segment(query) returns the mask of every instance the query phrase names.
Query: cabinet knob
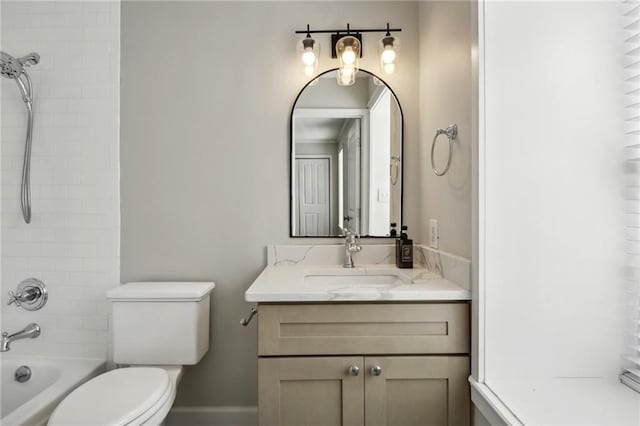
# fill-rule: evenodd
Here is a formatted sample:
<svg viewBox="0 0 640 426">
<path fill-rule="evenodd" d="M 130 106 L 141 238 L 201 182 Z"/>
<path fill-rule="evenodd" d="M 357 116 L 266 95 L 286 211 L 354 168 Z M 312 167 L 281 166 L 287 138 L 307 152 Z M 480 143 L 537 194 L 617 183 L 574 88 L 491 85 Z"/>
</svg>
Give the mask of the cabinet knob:
<svg viewBox="0 0 640 426">
<path fill-rule="evenodd" d="M 360 370 L 358 366 L 353 365 L 353 366 L 350 367 L 348 371 L 351 376 L 358 376 Z"/>
<path fill-rule="evenodd" d="M 375 376 L 380 376 L 382 372 L 382 367 L 378 366 L 380 365 L 376 365 L 372 367 L 371 368 L 371 374 Z"/>
</svg>

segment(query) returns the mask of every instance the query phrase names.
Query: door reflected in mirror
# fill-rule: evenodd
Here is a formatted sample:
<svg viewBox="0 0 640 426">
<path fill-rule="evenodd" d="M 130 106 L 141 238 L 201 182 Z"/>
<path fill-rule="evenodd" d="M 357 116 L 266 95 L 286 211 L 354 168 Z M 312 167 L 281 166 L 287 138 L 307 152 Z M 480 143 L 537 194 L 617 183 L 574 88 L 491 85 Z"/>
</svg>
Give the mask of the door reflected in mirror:
<svg viewBox="0 0 640 426">
<path fill-rule="evenodd" d="M 376 76 L 364 70 L 359 71 L 354 86 L 337 86 L 335 69 L 321 75 L 300 92 L 292 110 L 291 127 L 291 235 L 301 237 L 334 237 L 343 235 L 346 228 L 362 236 L 381 237 L 389 236 L 391 222 L 401 224 L 402 192 L 402 154 L 403 120 L 401 108 L 395 94 Z"/>
</svg>

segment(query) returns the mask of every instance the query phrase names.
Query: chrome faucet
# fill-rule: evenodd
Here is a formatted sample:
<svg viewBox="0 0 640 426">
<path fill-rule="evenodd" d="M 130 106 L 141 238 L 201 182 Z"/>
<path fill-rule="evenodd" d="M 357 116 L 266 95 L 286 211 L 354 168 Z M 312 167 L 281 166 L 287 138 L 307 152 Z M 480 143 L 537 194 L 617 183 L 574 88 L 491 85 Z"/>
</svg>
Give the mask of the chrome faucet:
<svg viewBox="0 0 640 426">
<path fill-rule="evenodd" d="M 353 268 L 354 266 L 352 257 L 352 253 L 361 251 L 362 247 L 358 244 L 357 239 L 358 237 L 349 228 L 345 228 L 344 236 L 345 240 L 345 262 L 343 266 L 345 268 Z"/>
<path fill-rule="evenodd" d="M 14 333 L 10 335 L 6 332 L 2 333 L 2 345 L 0 349 L 0 352 L 5 352 L 10 350 L 10 343 L 16 340 L 27 338 L 35 338 L 39 336 L 41 332 L 41 329 L 39 325 L 34 323 L 31 323 L 22 330 L 18 332 Z"/>
</svg>

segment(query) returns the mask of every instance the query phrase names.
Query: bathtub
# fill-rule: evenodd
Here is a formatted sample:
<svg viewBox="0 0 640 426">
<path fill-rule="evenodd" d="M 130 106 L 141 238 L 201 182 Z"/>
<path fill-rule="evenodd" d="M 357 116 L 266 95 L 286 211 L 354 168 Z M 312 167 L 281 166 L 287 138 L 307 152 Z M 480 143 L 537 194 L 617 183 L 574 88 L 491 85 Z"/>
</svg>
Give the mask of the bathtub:
<svg viewBox="0 0 640 426">
<path fill-rule="evenodd" d="M 0 425 L 5 426 L 37 426 L 46 424 L 50 415 L 62 399 L 78 386 L 93 377 L 105 371 L 106 364 L 104 360 L 83 359 L 75 358 L 41 358 L 2 354 L 0 358 L 1 367 L 0 402 Z M 29 381 L 22 383 L 17 382 L 14 377 L 16 369 L 24 364 L 31 369 L 32 375 Z"/>
</svg>

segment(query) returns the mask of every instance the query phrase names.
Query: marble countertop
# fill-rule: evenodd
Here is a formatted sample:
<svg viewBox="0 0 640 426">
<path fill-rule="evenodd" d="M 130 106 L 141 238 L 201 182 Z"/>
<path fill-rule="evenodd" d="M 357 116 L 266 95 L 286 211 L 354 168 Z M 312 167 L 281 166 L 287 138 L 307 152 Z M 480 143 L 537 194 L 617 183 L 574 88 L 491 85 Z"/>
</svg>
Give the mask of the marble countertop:
<svg viewBox="0 0 640 426">
<path fill-rule="evenodd" d="M 245 293 L 245 301 L 250 302 L 314 302 L 347 301 L 449 301 L 470 300 L 471 295 L 469 290 L 424 268 L 400 269 L 388 264 L 362 265 L 351 269 L 343 268 L 337 265 L 319 265 L 314 264 L 282 267 L 268 265 Z"/>
</svg>

